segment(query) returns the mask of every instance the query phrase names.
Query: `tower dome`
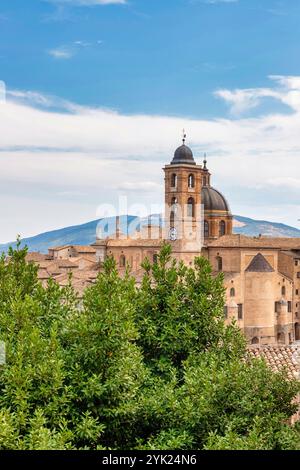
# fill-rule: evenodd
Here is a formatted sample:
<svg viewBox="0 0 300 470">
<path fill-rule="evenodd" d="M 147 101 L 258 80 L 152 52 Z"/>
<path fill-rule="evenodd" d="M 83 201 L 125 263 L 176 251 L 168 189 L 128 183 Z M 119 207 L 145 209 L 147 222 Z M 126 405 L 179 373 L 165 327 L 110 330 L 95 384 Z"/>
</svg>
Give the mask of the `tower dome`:
<svg viewBox="0 0 300 470">
<path fill-rule="evenodd" d="M 187 164 L 196 165 L 196 163 L 194 160 L 193 154 L 191 149 L 183 143 L 180 147 L 177 148 L 174 154 L 174 157 L 171 163 L 172 164 Z"/>
<path fill-rule="evenodd" d="M 193 153 L 191 149 L 187 146 L 185 145 L 186 139 L 186 134 L 184 128 L 183 130 L 183 134 L 182 145 L 176 149 L 174 155 L 173 159 L 171 163 L 172 165 L 183 164 L 196 165 L 196 163 L 194 160 Z"/>
</svg>

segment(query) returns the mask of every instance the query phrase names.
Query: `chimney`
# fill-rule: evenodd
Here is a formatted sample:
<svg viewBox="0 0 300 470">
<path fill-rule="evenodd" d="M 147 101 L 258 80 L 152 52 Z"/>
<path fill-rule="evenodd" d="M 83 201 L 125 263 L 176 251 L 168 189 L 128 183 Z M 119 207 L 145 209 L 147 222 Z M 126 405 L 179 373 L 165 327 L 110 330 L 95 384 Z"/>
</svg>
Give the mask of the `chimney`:
<svg viewBox="0 0 300 470">
<path fill-rule="evenodd" d="M 159 220 L 159 239 L 161 240 L 163 237 L 163 231 L 162 222 L 162 218 L 160 215 Z"/>
<path fill-rule="evenodd" d="M 120 237 L 120 216 L 118 216 L 120 215 L 116 216 L 116 239 L 119 239 Z"/>
<path fill-rule="evenodd" d="M 148 223 L 147 228 L 148 230 L 147 237 L 150 241 L 151 237 L 151 218 L 149 215 L 148 219 Z"/>
</svg>

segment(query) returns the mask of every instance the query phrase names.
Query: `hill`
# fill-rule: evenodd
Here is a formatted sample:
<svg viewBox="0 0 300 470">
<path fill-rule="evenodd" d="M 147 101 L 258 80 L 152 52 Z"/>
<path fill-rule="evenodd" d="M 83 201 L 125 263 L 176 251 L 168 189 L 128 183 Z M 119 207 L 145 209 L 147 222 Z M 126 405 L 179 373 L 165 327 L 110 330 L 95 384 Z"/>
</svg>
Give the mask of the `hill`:
<svg viewBox="0 0 300 470">
<path fill-rule="evenodd" d="M 42 253 L 47 253 L 49 247 L 71 244 L 82 245 L 87 245 L 93 243 L 96 238 L 96 230 L 101 219 L 82 224 L 47 232 L 28 238 L 22 239 L 22 246 L 27 245 L 30 251 L 38 251 Z M 278 237 L 300 237 L 300 231 L 296 228 L 283 224 L 248 218 L 240 216 L 234 216 L 234 233 L 238 233 L 250 236 L 257 236 L 260 234 L 267 236 Z M 135 225 L 147 223 L 147 219 L 143 219 L 139 220 L 136 216 L 120 216 L 120 226 L 122 231 L 126 233 L 128 228 L 130 233 L 132 223 Z M 108 234 L 113 233 L 114 229 L 114 219 L 113 217 L 106 220 L 105 223 Z M 7 252 L 9 246 L 15 246 L 15 243 L 0 244 L 0 252 Z M 159 215 L 154 215 L 150 217 L 154 225 L 158 223 Z"/>
</svg>

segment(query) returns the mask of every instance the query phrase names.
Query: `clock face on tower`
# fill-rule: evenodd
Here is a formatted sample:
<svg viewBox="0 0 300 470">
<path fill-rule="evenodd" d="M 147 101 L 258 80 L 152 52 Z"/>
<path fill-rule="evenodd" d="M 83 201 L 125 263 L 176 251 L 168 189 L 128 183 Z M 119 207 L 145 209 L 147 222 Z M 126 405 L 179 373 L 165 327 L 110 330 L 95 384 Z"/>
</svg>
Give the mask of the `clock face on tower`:
<svg viewBox="0 0 300 470">
<path fill-rule="evenodd" d="M 176 227 L 175 229 L 174 227 L 170 229 L 169 233 L 169 237 L 171 241 L 175 241 L 177 238 L 177 232 Z"/>
</svg>

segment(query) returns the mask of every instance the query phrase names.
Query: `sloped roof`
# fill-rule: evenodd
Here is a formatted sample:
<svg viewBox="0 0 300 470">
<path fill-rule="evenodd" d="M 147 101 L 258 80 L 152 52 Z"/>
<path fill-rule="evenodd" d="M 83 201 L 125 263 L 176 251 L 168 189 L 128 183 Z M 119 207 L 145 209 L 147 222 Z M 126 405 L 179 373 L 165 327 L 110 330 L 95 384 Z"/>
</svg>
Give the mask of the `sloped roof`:
<svg viewBox="0 0 300 470">
<path fill-rule="evenodd" d="M 234 234 L 230 235 L 225 235 L 216 240 L 212 241 L 207 244 L 208 248 L 210 247 L 237 248 L 255 248 L 278 249 L 300 249 L 300 237 L 296 238 L 266 237 L 268 236 L 255 237 L 251 237 L 239 234 Z"/>
<path fill-rule="evenodd" d="M 96 252 L 95 248 L 94 248 L 90 245 L 73 245 L 72 248 L 73 248 L 79 253 L 91 253 L 95 254 Z"/>
<path fill-rule="evenodd" d="M 258 253 L 253 259 L 248 266 L 245 271 L 248 272 L 274 272 L 274 270 L 267 260 L 266 259 L 261 253 Z"/>
<path fill-rule="evenodd" d="M 47 259 L 47 255 L 43 254 L 39 252 L 29 252 L 31 253 L 27 253 L 26 257 L 26 261 L 29 262 L 34 262 L 45 261 Z"/>
<path fill-rule="evenodd" d="M 300 378 L 299 374 L 300 372 L 300 365 L 299 361 L 300 353 L 300 349 L 299 345 L 295 344 L 293 345 L 271 346 L 250 346 L 248 350 L 251 357 L 260 358 L 264 358 L 267 364 L 274 372 L 278 372 L 285 368 L 290 379 Z"/>
</svg>

